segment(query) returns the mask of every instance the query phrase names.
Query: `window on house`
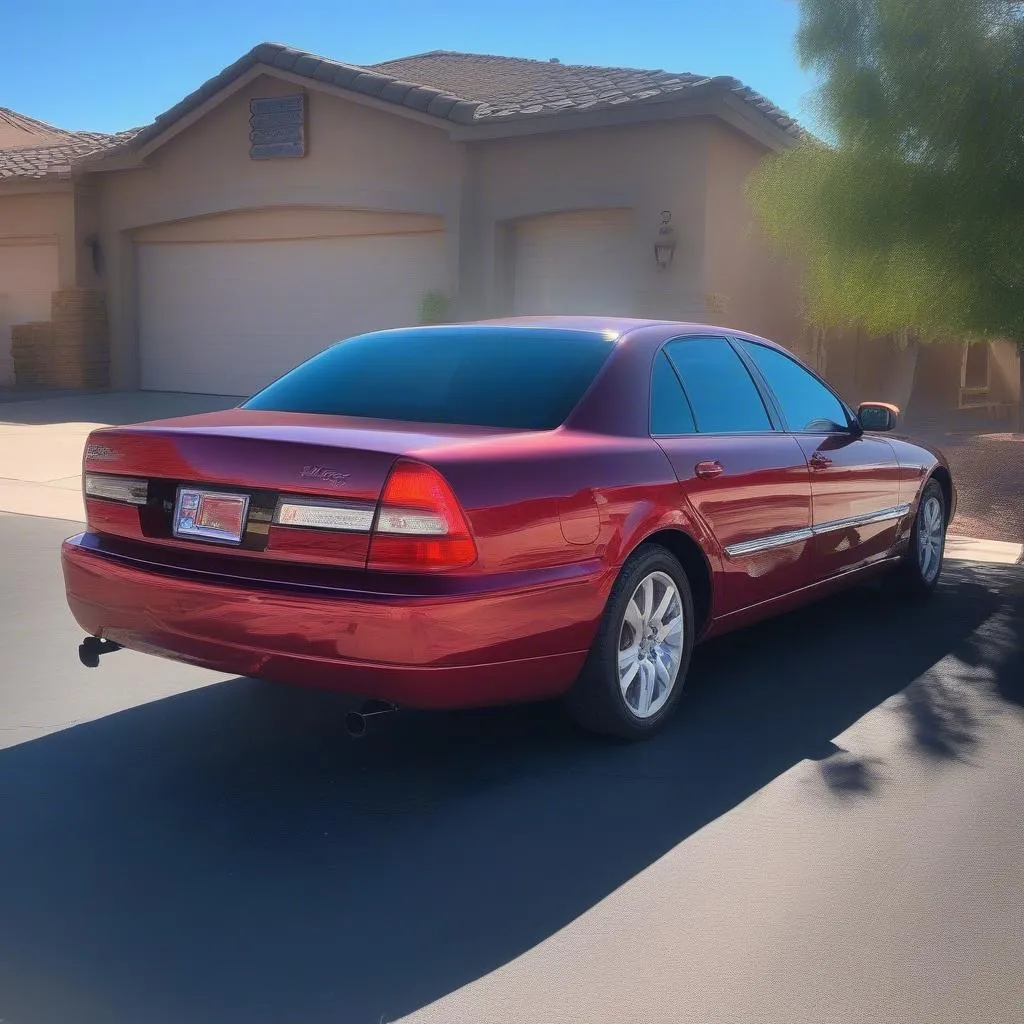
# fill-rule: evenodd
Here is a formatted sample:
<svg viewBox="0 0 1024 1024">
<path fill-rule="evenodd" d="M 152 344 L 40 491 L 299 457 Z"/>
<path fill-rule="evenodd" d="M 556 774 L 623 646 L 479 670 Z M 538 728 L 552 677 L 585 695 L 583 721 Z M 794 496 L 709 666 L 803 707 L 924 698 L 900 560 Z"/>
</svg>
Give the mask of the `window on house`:
<svg viewBox="0 0 1024 1024">
<path fill-rule="evenodd" d="M 985 392 L 989 386 L 989 345 L 985 342 L 968 344 L 965 354 L 963 368 L 963 387 L 966 392 Z"/>
</svg>

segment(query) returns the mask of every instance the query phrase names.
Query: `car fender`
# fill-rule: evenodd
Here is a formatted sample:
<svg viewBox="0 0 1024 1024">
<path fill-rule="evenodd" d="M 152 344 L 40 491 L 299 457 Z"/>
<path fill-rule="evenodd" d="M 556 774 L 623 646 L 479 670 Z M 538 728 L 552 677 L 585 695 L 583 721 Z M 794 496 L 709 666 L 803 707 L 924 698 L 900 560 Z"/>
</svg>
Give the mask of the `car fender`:
<svg viewBox="0 0 1024 1024">
<path fill-rule="evenodd" d="M 940 449 L 901 437 L 894 437 L 889 439 L 901 469 L 901 500 L 911 505 L 909 521 L 913 521 L 924 488 L 929 480 L 937 476 L 945 476 L 944 485 L 948 484 L 948 521 L 955 517 L 958 498 L 956 484 L 948 461 Z"/>
<path fill-rule="evenodd" d="M 607 551 L 607 560 L 618 569 L 636 549 L 660 532 L 671 530 L 684 534 L 700 548 L 712 574 L 722 571 L 722 553 L 716 541 L 701 521 L 681 507 L 669 507 L 654 501 L 637 501 L 620 525 Z"/>
</svg>

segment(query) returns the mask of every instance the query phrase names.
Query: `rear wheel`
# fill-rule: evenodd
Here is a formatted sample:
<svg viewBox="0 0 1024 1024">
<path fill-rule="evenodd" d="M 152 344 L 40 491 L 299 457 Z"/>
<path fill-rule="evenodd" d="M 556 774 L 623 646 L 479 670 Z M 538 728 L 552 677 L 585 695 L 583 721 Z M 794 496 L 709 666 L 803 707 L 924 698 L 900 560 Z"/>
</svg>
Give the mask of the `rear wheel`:
<svg viewBox="0 0 1024 1024">
<path fill-rule="evenodd" d="M 913 596 L 924 596 L 933 592 L 941 573 L 944 554 L 947 524 L 945 495 L 940 484 L 935 479 L 929 481 L 923 489 L 913 527 L 909 547 L 895 573 L 895 582 L 900 590 Z"/>
<path fill-rule="evenodd" d="M 662 726 L 678 701 L 689 665 L 694 639 L 693 601 L 687 576 L 677 559 L 665 549 L 654 545 L 638 549 L 625 564 L 609 597 L 597 635 L 583 670 L 566 699 L 569 711 L 578 723 L 589 730 L 633 740 L 650 736 Z"/>
</svg>

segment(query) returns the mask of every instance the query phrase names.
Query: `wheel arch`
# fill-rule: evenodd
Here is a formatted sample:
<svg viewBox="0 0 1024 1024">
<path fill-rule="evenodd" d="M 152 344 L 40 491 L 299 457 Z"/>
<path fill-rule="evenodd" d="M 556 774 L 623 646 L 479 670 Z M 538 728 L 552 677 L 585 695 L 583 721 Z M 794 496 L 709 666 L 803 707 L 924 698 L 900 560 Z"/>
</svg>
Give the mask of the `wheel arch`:
<svg viewBox="0 0 1024 1024">
<path fill-rule="evenodd" d="M 932 471 L 922 486 L 922 492 L 929 481 L 934 480 L 938 482 L 943 491 L 945 502 L 946 523 L 947 527 L 955 512 L 955 498 L 951 473 L 946 466 L 939 464 Z M 917 501 L 921 499 L 919 493 Z"/>
<path fill-rule="evenodd" d="M 677 527 L 665 527 L 648 534 L 634 547 L 634 551 L 645 546 L 661 546 L 678 559 L 687 575 L 692 592 L 696 633 L 699 638 L 711 621 L 714 604 L 714 575 L 708 558 L 700 544 L 687 532 Z"/>
</svg>

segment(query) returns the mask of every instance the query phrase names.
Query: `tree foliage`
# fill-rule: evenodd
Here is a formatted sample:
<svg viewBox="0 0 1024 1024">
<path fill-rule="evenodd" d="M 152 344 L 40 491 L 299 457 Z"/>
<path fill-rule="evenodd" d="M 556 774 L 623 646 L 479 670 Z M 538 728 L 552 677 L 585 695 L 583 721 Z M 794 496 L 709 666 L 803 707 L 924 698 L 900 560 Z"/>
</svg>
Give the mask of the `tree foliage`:
<svg viewBox="0 0 1024 1024">
<path fill-rule="evenodd" d="M 768 234 L 792 249 L 806 265 L 808 314 L 821 325 L 858 323 L 879 334 L 910 325 L 934 337 L 951 334 L 1024 339 L 1024 3 L 1007 0 L 799 0 L 801 15 L 797 44 L 802 64 L 822 77 L 815 101 L 829 141 L 811 138 L 765 161 L 750 181 L 749 196 Z"/>
</svg>

